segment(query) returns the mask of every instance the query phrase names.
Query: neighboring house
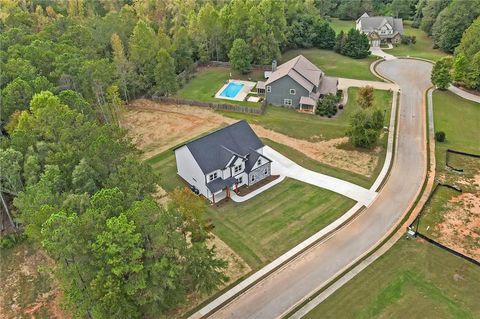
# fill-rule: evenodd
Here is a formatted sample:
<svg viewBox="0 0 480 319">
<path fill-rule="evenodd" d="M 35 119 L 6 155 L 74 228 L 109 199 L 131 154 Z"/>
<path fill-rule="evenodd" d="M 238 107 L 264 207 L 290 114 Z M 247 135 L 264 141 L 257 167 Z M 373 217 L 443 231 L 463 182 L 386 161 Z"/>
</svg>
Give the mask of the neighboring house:
<svg viewBox="0 0 480 319">
<path fill-rule="evenodd" d="M 308 112 L 314 112 L 319 99 L 328 94 L 336 94 L 338 87 L 338 79 L 333 77 L 327 77 L 321 70 L 302 55 L 300 55 L 276 67 L 276 62 L 272 63 L 272 72 L 266 82 L 257 82 L 257 92 L 265 95 L 266 103 L 274 105 L 281 105 Z"/>
<path fill-rule="evenodd" d="M 395 44 L 401 43 L 401 38 L 403 34 L 403 20 L 400 18 L 396 18 L 383 16 L 379 16 L 371 17 L 365 12 L 361 17 L 356 20 L 356 29 L 368 35 L 370 42 L 371 47 L 379 47 L 381 43 L 389 42 Z"/>
<path fill-rule="evenodd" d="M 185 144 L 175 149 L 175 153 L 178 175 L 200 193 L 214 203 L 230 196 L 231 191 L 235 191 L 243 185 L 251 186 L 271 175 L 271 160 L 263 155 L 264 145 L 246 121 L 240 121 Z"/>
</svg>

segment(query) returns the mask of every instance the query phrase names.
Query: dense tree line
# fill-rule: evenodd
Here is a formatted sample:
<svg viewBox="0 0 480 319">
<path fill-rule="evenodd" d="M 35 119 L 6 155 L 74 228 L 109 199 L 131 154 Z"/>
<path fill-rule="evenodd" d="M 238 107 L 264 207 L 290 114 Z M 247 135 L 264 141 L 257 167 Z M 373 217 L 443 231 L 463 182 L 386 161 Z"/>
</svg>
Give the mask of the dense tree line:
<svg viewBox="0 0 480 319">
<path fill-rule="evenodd" d="M 186 300 L 188 293 L 210 292 L 225 280 L 222 272 L 226 263 L 216 258 L 214 250 L 206 246 L 207 230 L 204 219 L 205 202 L 189 191 L 175 191 L 169 206 L 164 209 L 151 198 L 156 189 L 157 178 L 151 167 L 138 159 L 137 152 L 124 131 L 114 124 L 100 124 L 76 108 L 86 103 L 76 92 L 64 91 L 61 97 L 45 91 L 34 95 L 27 109 L 19 114 L 16 125 L 9 131 L 9 139 L 2 138 L 0 153 L 1 191 L 14 197 L 13 203 L 18 212 L 16 218 L 22 225 L 30 240 L 43 247 L 56 262 L 55 272 L 70 310 L 77 317 L 106 318 L 119 317 L 136 318 L 157 316 L 170 310 Z"/>
<path fill-rule="evenodd" d="M 7 124 L 13 113 L 26 109 L 33 94 L 46 90 L 56 93 L 66 90 L 76 91 L 91 105 L 95 116 L 108 123 L 114 122 L 118 117 L 115 101 L 128 100 L 144 94 L 170 95 L 174 93 L 182 83 L 177 83 L 177 74 L 191 72 L 195 61 L 223 60 L 228 61 L 235 40 L 240 39 L 246 43 L 249 52 L 246 64 L 269 64 L 280 57 L 280 52 L 289 48 L 313 48 L 332 49 L 335 43 L 335 33 L 323 16 L 328 15 L 322 8 L 333 7 L 334 2 L 323 0 L 315 1 L 277 0 L 234 0 L 229 2 L 180 0 L 130 1 L 117 0 L 103 1 L 78 0 L 54 1 L 25 0 L 21 2 L 6 1 L 0 10 L 1 45 L 0 67 L 3 71 L 0 80 L 0 86 L 4 103 L 1 116 L 2 127 Z"/>
</svg>

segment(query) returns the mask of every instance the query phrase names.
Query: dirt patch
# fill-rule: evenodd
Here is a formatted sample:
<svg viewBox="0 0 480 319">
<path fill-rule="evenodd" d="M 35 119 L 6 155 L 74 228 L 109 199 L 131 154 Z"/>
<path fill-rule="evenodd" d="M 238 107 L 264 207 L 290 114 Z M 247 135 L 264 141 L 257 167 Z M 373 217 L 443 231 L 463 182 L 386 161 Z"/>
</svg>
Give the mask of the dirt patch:
<svg viewBox="0 0 480 319">
<path fill-rule="evenodd" d="M 346 150 L 338 147 L 348 142 L 348 138 L 346 137 L 322 141 L 310 141 L 293 138 L 271 130 L 266 129 L 258 125 L 252 125 L 253 129 L 260 137 L 269 139 L 278 143 L 286 145 L 299 151 L 311 158 L 320 162 L 349 171 L 370 177 L 373 173 L 378 163 L 380 148 L 375 149 L 374 152 L 364 152 L 353 150 Z"/>
<path fill-rule="evenodd" d="M 439 241 L 443 244 L 463 254 L 480 261 L 480 192 L 474 193 L 465 193 L 458 196 L 454 197 L 449 200 L 449 209 L 443 216 L 443 222 L 437 225 L 437 229 L 440 233 Z"/>
<path fill-rule="evenodd" d="M 49 270 L 54 266 L 54 262 L 42 251 L 29 246 L 27 242 L 16 247 L 6 251 L 2 251 L 1 270 L 1 280 L 3 284 L 0 294 L 0 312 L 3 318 L 70 318 L 60 306 L 61 302 L 61 294 L 54 279 L 53 275 Z"/>
<path fill-rule="evenodd" d="M 122 121 L 125 127 L 129 129 L 129 134 L 137 147 L 144 151 L 143 158 L 149 158 L 170 148 L 211 130 L 236 122 L 236 120 L 223 116 L 208 109 L 190 106 L 166 105 L 143 99 L 132 101 L 127 108 Z M 303 153 L 310 158 L 329 165 L 371 177 L 378 162 L 379 148 L 373 152 L 364 152 L 339 148 L 342 144 L 346 143 L 347 137 L 323 141 L 313 139 L 309 141 L 293 138 L 265 128 L 259 125 L 251 125 L 255 132 L 260 136 L 291 147 Z"/>
<path fill-rule="evenodd" d="M 144 99 L 140 99 L 134 101 L 129 104 L 123 116 L 122 122 L 124 127 L 129 130 L 129 134 L 133 141 L 144 153 L 143 157 L 148 158 L 153 156 L 208 131 L 233 122 L 234 120 L 227 118 L 209 110 L 190 106 L 168 105 L 157 103 Z"/>
</svg>

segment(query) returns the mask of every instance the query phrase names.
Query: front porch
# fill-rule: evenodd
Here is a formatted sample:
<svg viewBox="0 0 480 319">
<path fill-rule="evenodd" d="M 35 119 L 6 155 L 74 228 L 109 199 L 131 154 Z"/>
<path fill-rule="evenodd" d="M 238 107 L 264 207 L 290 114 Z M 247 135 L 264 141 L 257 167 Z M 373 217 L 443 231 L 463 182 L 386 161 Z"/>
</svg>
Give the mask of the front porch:
<svg viewBox="0 0 480 319">
<path fill-rule="evenodd" d="M 301 112 L 313 114 L 315 112 L 317 101 L 309 97 L 302 96 L 299 103 L 299 107 L 298 111 Z"/>
</svg>

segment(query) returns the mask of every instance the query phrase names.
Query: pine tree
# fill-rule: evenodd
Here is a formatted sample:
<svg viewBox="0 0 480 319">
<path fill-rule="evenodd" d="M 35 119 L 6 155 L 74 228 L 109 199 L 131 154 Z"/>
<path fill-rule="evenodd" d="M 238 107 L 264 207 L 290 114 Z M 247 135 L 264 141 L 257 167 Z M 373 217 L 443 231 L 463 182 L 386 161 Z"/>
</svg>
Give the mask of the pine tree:
<svg viewBox="0 0 480 319">
<path fill-rule="evenodd" d="M 156 81 L 155 90 L 156 93 L 162 96 L 167 96 L 176 92 L 177 88 L 177 83 L 175 71 L 175 64 L 174 60 L 165 49 L 160 49 L 156 57 L 157 61 L 157 65 L 155 67 L 155 83 Z"/>
</svg>

